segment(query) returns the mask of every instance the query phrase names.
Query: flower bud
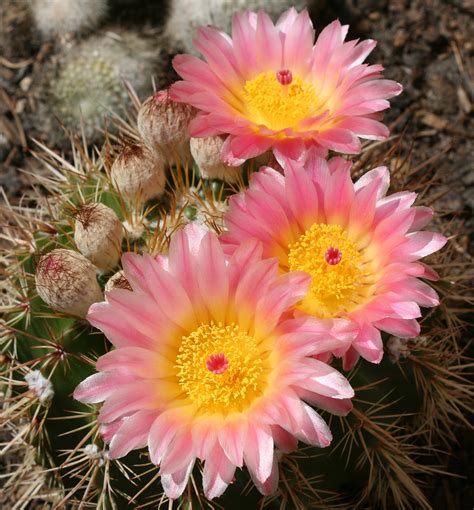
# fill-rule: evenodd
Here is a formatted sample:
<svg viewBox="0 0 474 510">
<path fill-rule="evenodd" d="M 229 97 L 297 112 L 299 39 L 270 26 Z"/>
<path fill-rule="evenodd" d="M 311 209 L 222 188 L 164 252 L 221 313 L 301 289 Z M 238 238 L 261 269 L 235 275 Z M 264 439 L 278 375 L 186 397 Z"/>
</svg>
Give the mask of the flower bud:
<svg viewBox="0 0 474 510">
<path fill-rule="evenodd" d="M 111 173 L 112 179 L 116 187 L 124 198 L 135 205 L 140 205 L 144 203 L 148 200 L 160 196 L 164 191 L 166 178 L 162 159 L 143 145 L 134 144 L 125 146 L 113 163 Z"/>
<path fill-rule="evenodd" d="M 77 247 L 81 253 L 85 256 L 96 266 L 100 269 L 106 272 L 110 271 L 117 266 L 120 256 L 123 237 L 123 228 L 121 223 L 114 211 L 105 205 L 100 203 L 95 203 L 82 206 L 76 213 L 76 218 L 74 238 Z"/>
<path fill-rule="evenodd" d="M 188 126 L 190 121 L 195 116 L 195 111 L 193 107 L 184 103 L 179 103 L 172 100 L 169 96 L 168 91 L 159 91 L 147 99 L 142 105 L 139 111 L 137 121 L 138 130 L 145 143 L 151 148 L 161 154 L 163 158 L 169 165 L 175 164 L 180 164 L 183 166 L 190 160 Z"/>
<path fill-rule="evenodd" d="M 132 287 L 127 279 L 123 270 L 121 270 L 116 273 L 109 279 L 105 285 L 105 292 L 109 292 L 114 289 L 119 289 L 132 290 Z"/>
<path fill-rule="evenodd" d="M 237 182 L 241 172 L 241 167 L 230 166 L 223 163 L 221 159 L 221 152 L 224 141 L 221 137 L 217 136 L 202 138 L 191 138 L 190 143 L 191 154 L 199 167 L 202 177 L 209 179 L 219 179 L 231 183 Z"/>
<path fill-rule="evenodd" d="M 79 253 L 66 249 L 55 249 L 40 258 L 36 270 L 35 278 L 38 295 L 53 309 L 62 312 L 84 318 L 92 304 L 103 300 L 103 295 L 96 277 L 96 268 L 89 260 Z"/>
</svg>

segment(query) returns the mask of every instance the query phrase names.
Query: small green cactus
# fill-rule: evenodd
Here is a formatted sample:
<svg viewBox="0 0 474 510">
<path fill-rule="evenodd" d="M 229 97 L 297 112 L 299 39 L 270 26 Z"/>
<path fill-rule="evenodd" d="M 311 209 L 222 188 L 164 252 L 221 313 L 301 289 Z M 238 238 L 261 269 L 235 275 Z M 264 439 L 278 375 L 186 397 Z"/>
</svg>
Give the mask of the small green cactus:
<svg viewBox="0 0 474 510">
<path fill-rule="evenodd" d="M 95 35 L 77 43 L 71 48 L 63 47 L 59 55 L 52 59 L 47 70 L 39 80 L 38 108 L 33 120 L 38 137 L 45 139 L 53 145 L 61 144 L 67 146 L 68 137 L 60 128 L 61 123 L 70 133 L 81 131 L 89 142 L 99 142 L 103 139 L 105 119 L 108 119 L 110 129 L 111 120 L 124 115 L 130 104 L 129 94 L 124 86 L 125 81 L 138 95 L 145 95 L 151 92 L 153 75 L 156 69 L 156 42 L 129 31 L 118 29 L 99 35 Z"/>
</svg>

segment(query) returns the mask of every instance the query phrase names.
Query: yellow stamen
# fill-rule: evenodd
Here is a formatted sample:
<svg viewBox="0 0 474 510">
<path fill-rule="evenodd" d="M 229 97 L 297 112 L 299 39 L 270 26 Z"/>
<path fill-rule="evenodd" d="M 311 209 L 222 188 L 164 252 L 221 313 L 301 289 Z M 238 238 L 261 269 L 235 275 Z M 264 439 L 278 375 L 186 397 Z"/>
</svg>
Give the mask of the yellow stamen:
<svg viewBox="0 0 474 510">
<path fill-rule="evenodd" d="M 288 265 L 290 271 L 304 271 L 310 274 L 312 278 L 310 289 L 299 306 L 305 312 L 321 317 L 329 317 L 340 316 L 355 308 L 364 301 L 371 291 L 373 275 L 369 262 L 365 260 L 364 255 L 339 225 L 313 224 L 308 230 L 301 235 L 297 242 L 289 246 Z M 337 247 L 337 251 L 341 254 L 340 260 L 335 264 L 328 262 L 328 251 Z"/>
<path fill-rule="evenodd" d="M 298 76 L 292 76 L 291 83 L 287 85 L 280 83 L 274 70 L 260 74 L 245 83 L 244 87 L 243 96 L 249 119 L 258 124 L 262 124 L 273 131 L 297 126 L 299 122 L 309 116 L 316 101 L 314 86 L 310 83 L 304 81 Z"/>
<path fill-rule="evenodd" d="M 240 329 L 237 324 L 225 325 L 212 323 L 203 324 L 190 334 L 182 339 L 175 365 L 180 386 L 187 396 L 199 409 L 203 413 L 222 413 L 239 412 L 247 408 L 258 397 L 262 394 L 267 384 L 268 358 L 256 339 Z M 209 369 L 209 361 L 216 353 L 223 356 L 228 364 L 224 372 L 218 372 Z"/>
</svg>

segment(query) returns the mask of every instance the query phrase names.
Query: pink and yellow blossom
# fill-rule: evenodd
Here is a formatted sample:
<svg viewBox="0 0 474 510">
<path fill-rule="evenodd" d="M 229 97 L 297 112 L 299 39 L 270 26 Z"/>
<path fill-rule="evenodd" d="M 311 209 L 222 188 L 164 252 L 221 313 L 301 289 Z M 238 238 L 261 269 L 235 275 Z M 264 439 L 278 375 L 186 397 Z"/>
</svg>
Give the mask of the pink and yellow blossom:
<svg viewBox="0 0 474 510">
<path fill-rule="evenodd" d="M 412 192 L 401 192 L 386 196 L 389 185 L 389 173 L 386 167 L 379 167 L 368 172 L 353 184 L 351 177 L 351 163 L 339 157 L 326 161 L 310 153 L 306 166 L 288 160 L 284 165 L 285 175 L 267 167 L 254 174 L 248 190 L 231 198 L 229 210 L 224 219 L 228 230 L 222 237 L 226 253 L 231 253 L 241 244 L 253 239 L 262 242 L 265 257 L 278 257 L 281 272 L 290 274 L 294 271 L 305 271 L 312 279 L 309 291 L 296 308 L 295 315 L 308 314 L 317 318 L 345 318 L 351 321 L 358 332 L 349 351 L 344 356 L 346 369 L 352 366 L 360 356 L 372 362 L 379 363 L 384 353 L 380 330 L 401 337 L 416 337 L 421 329 L 416 319 L 421 316 L 420 306 L 429 307 L 438 305 L 438 297 L 435 291 L 419 278 L 436 280 L 437 274 L 418 260 L 440 249 L 447 240 L 440 234 L 421 230 L 431 219 L 433 212 L 430 208 L 412 206 L 417 195 Z"/>
<path fill-rule="evenodd" d="M 223 162 L 232 165 L 240 165 L 246 160 L 272 149 L 277 157 L 297 159 L 310 147 L 319 147 L 320 154 L 325 155 L 328 149 L 344 153 L 357 153 L 361 150 L 359 138 L 378 140 L 388 137 L 388 128 L 380 122 L 381 112 L 389 107 L 388 99 L 399 94 L 403 87 L 394 81 L 382 79 L 382 66 L 362 63 L 377 43 L 373 40 L 344 42 L 349 28 L 336 20 L 320 33 L 315 43 L 312 23 L 306 10 L 299 13 L 292 7 L 282 15 L 275 25 L 264 11 L 234 14 L 231 37 L 213 27 L 201 27 L 194 44 L 207 61 L 188 55 L 178 55 L 172 63 L 183 80 L 172 85 L 170 94 L 173 99 L 195 106 L 201 112 L 191 122 L 189 128 L 192 137 L 207 137 L 217 135 L 228 135 L 222 150 Z"/>
<path fill-rule="evenodd" d="M 106 294 L 106 301 L 92 306 L 87 317 L 90 323 L 104 332 L 115 348 L 97 360 L 97 373 L 82 382 L 75 392 L 75 398 L 86 403 L 104 402 L 98 418 L 106 440 L 110 442 L 110 458 L 118 458 L 137 448 L 148 446 L 151 461 L 160 467 L 162 485 L 168 497 L 175 499 L 183 492 L 197 458 L 203 461 L 203 487 L 207 498 L 219 497 L 233 480 L 235 469 L 246 465 L 257 488 L 264 494 L 275 491 L 278 481 L 278 467 L 275 447 L 285 452 L 296 449 L 298 440 L 323 448 L 331 442 L 331 431 L 312 405 L 342 416 L 350 411 L 353 391 L 349 383 L 338 371 L 313 357 L 333 349 L 347 349 L 355 334 L 351 324 L 343 319 L 314 320 L 308 317 L 293 318 L 288 312 L 306 294 L 311 278 L 300 271 L 280 276 L 277 259 L 261 259 L 262 248 L 257 241 L 245 242 L 227 259 L 217 237 L 191 224 L 172 236 L 168 257 L 128 254 L 123 257 L 124 273 L 133 290 L 115 289 Z"/>
</svg>

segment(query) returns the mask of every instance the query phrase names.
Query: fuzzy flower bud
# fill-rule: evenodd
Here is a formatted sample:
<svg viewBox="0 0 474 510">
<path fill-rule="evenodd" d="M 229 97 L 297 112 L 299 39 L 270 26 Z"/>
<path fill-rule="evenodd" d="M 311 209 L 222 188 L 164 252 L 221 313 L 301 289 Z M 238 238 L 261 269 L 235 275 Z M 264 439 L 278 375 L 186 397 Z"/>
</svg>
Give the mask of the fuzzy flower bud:
<svg viewBox="0 0 474 510">
<path fill-rule="evenodd" d="M 232 183 L 236 182 L 241 174 L 241 167 L 229 166 L 223 163 L 221 159 L 221 152 L 224 141 L 221 137 L 217 136 L 202 138 L 190 138 L 190 144 L 191 154 L 199 167 L 202 177 L 209 179 L 220 179 Z"/>
<path fill-rule="evenodd" d="M 134 144 L 125 146 L 122 151 L 114 161 L 111 172 L 112 179 L 116 187 L 125 199 L 137 205 L 143 204 L 148 200 L 160 196 L 164 191 L 166 178 L 162 159 L 143 145 Z"/>
<path fill-rule="evenodd" d="M 139 132 L 146 144 L 154 150 L 158 151 L 169 165 L 177 163 L 184 165 L 190 160 L 188 127 L 189 123 L 195 114 L 194 108 L 187 104 L 173 101 L 169 96 L 168 91 L 159 91 L 147 99 L 142 105 L 138 113 L 137 124 Z"/>
<path fill-rule="evenodd" d="M 62 312 L 80 317 L 85 317 L 91 304 L 103 300 L 103 295 L 96 278 L 96 268 L 89 260 L 79 253 L 66 249 L 55 249 L 40 258 L 36 270 L 35 278 L 38 295 L 53 309 Z"/>
<path fill-rule="evenodd" d="M 33 391 L 41 404 L 45 406 L 49 405 L 51 401 L 54 396 L 54 390 L 51 381 L 47 379 L 43 376 L 39 370 L 34 370 L 23 376 L 28 385 L 29 390 Z"/>
<path fill-rule="evenodd" d="M 74 238 L 77 247 L 81 253 L 100 269 L 106 272 L 110 271 L 117 266 L 120 256 L 123 237 L 123 228 L 121 223 L 114 211 L 110 208 L 100 203 L 95 203 L 82 206 L 76 213 L 76 218 Z"/>
<path fill-rule="evenodd" d="M 105 285 L 105 292 L 109 292 L 114 289 L 120 289 L 133 290 L 128 281 L 123 270 L 120 270 L 111 277 L 110 278 Z"/>
</svg>

